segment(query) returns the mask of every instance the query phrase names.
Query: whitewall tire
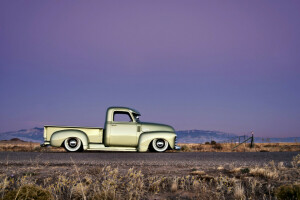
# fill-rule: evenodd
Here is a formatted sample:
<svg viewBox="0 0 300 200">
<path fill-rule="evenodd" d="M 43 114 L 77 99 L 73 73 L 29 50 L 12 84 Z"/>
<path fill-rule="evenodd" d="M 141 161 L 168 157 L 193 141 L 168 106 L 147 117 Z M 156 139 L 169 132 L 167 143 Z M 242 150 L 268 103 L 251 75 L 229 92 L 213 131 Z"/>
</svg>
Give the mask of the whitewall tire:
<svg viewBox="0 0 300 200">
<path fill-rule="evenodd" d="M 152 142 L 152 146 L 153 150 L 155 150 L 157 152 L 163 152 L 167 150 L 168 148 L 168 141 L 167 141 L 163 139 L 154 139 Z"/>
<path fill-rule="evenodd" d="M 80 139 L 79 138 L 75 138 L 76 137 L 72 138 L 67 138 L 64 142 L 64 146 L 67 151 L 72 152 L 80 151 L 82 146 L 82 143 Z"/>
</svg>

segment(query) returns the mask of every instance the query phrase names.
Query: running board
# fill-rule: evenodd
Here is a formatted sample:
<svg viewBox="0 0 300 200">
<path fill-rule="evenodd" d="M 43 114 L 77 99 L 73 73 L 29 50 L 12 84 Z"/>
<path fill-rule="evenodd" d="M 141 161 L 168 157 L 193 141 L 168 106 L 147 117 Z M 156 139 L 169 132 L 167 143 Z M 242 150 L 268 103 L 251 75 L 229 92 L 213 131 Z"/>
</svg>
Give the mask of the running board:
<svg viewBox="0 0 300 200">
<path fill-rule="evenodd" d="M 132 151 L 136 152 L 137 150 L 136 148 L 132 147 L 106 147 L 102 144 L 89 144 L 89 148 L 86 150 L 103 151 Z"/>
</svg>

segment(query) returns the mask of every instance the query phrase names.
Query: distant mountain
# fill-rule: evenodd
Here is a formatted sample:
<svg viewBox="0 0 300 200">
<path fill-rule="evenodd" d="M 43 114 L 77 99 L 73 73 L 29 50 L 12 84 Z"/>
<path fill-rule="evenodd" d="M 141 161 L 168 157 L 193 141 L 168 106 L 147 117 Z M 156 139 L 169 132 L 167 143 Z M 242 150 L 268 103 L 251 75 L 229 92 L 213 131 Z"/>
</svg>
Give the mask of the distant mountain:
<svg viewBox="0 0 300 200">
<path fill-rule="evenodd" d="M 300 142 L 300 137 L 293 137 L 277 138 L 269 138 L 255 137 L 254 141 L 256 142 L 254 143 L 279 143 L 282 142 L 280 143 L 288 142 L 286 143 L 293 142 Z"/>
<path fill-rule="evenodd" d="M 209 142 L 213 140 L 217 142 L 222 142 L 235 140 L 236 143 L 238 140 L 238 135 L 223 132 L 219 131 L 199 130 L 183 130 L 181 131 L 176 131 L 178 143 L 202 143 Z M 16 131 L 12 131 L 8 132 L 0 133 L 0 140 L 10 140 L 14 138 L 18 138 L 24 141 L 39 142 L 39 143 L 43 142 L 43 128 L 36 127 L 31 129 L 23 129 Z M 255 137 L 254 139 L 255 143 L 261 143 L 266 142 L 264 143 L 272 142 L 270 143 L 285 142 L 300 142 L 300 137 L 296 137 L 274 138 L 267 138 Z M 241 142 L 243 139 L 241 137 Z"/>
<path fill-rule="evenodd" d="M 18 138 L 21 140 L 26 141 L 37 142 L 41 143 L 43 140 L 43 128 L 34 127 L 36 128 L 28 129 L 23 129 L 16 131 L 12 131 L 0 133 L 0 140 L 10 140 L 14 138 Z"/>
<path fill-rule="evenodd" d="M 185 130 L 181 131 L 177 131 L 176 134 L 177 132 L 178 143 L 201 143 L 210 142 L 213 140 L 217 142 L 223 142 L 227 140 L 230 140 L 237 137 L 237 135 L 229 133 L 227 133 L 219 131 L 199 130 Z"/>
</svg>

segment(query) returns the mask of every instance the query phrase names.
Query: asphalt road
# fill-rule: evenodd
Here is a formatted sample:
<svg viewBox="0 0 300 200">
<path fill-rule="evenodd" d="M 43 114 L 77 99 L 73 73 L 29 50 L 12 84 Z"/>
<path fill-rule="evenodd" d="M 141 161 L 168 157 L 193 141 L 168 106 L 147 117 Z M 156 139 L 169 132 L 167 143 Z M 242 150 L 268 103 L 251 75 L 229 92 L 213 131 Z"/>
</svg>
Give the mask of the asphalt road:
<svg viewBox="0 0 300 200">
<path fill-rule="evenodd" d="M 38 164 L 53 165 L 72 165 L 73 162 L 79 165 L 104 165 L 149 166 L 176 166 L 180 167 L 189 166 L 214 167 L 219 166 L 253 166 L 257 165 L 262 166 L 273 160 L 275 163 L 282 162 L 289 166 L 293 157 L 300 153 L 300 152 L 228 152 L 185 152 L 163 153 L 138 153 L 106 152 L 90 152 L 76 153 L 54 152 L 41 153 L 35 152 L 0 152 L 0 165 L 34 165 Z"/>
</svg>

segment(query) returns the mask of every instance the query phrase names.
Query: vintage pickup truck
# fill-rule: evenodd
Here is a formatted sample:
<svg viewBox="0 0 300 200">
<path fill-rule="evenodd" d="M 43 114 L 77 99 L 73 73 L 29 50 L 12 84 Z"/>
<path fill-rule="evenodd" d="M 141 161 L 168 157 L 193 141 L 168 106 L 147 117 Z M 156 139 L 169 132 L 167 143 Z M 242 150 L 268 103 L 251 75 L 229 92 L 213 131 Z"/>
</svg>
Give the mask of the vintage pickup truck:
<svg viewBox="0 0 300 200">
<path fill-rule="evenodd" d="M 153 123 L 140 122 L 139 118 L 140 114 L 137 110 L 124 107 L 110 107 L 107 109 L 106 116 L 105 129 L 101 128 L 62 126 L 44 126 L 44 143 L 40 146 L 47 146 L 49 145 L 57 147 L 64 147 L 67 151 L 72 152 L 87 150 L 108 151 L 133 151 L 144 152 L 149 151 L 163 152 L 169 149 L 179 150 L 181 148 L 176 145 L 176 134 L 174 130 L 171 126 Z"/>
</svg>

